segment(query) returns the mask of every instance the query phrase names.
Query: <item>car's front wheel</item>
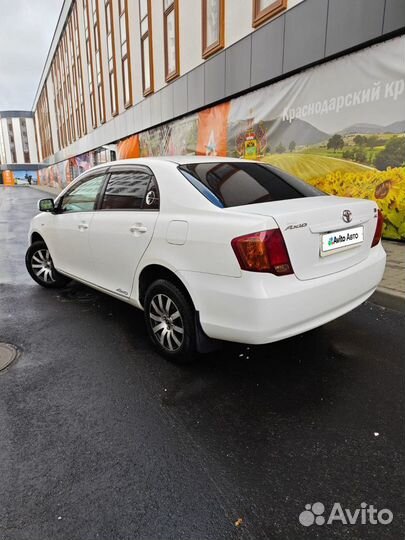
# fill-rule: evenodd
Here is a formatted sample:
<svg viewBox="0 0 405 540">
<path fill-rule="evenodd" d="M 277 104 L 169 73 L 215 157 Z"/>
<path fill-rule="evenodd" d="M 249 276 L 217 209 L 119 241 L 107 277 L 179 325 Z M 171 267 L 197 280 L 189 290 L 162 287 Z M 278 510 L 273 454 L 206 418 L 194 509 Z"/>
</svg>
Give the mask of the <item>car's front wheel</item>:
<svg viewBox="0 0 405 540">
<path fill-rule="evenodd" d="M 171 361 L 181 364 L 189 364 L 195 359 L 196 351 L 195 311 L 190 301 L 182 291 L 175 285 L 167 280 L 159 279 L 149 286 L 145 296 L 144 307 L 146 324 L 149 336 L 158 352 Z"/>
<path fill-rule="evenodd" d="M 36 241 L 31 244 L 26 253 L 25 261 L 28 272 L 33 279 L 35 281 L 40 285 L 47 288 L 60 288 L 65 286 L 69 282 L 68 278 L 59 273 L 55 270 L 51 256 L 47 246 L 44 241 Z"/>
</svg>

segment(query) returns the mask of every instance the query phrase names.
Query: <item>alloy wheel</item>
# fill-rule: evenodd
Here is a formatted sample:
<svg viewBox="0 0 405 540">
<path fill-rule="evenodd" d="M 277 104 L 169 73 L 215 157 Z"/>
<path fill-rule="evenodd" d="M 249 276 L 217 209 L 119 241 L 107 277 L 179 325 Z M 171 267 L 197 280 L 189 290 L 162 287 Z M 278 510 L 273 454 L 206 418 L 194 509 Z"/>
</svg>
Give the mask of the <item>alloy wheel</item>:
<svg viewBox="0 0 405 540">
<path fill-rule="evenodd" d="M 177 306 L 171 298 L 164 294 L 157 294 L 152 299 L 149 309 L 149 317 L 153 333 L 160 345 L 169 352 L 176 352 L 181 348 L 184 338 L 184 326 L 183 319 Z"/>
<path fill-rule="evenodd" d="M 32 270 L 38 279 L 39 279 L 46 283 L 51 283 L 55 282 L 55 274 L 53 265 L 49 250 L 44 248 L 40 249 L 33 254 L 31 260 L 31 264 Z"/>
</svg>

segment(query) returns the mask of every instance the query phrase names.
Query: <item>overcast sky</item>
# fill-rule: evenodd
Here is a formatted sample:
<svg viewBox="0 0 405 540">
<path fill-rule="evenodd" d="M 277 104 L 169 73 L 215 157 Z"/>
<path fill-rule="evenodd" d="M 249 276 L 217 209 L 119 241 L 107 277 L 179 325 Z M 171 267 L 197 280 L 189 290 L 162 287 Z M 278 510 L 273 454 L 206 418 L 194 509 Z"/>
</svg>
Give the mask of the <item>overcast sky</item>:
<svg viewBox="0 0 405 540">
<path fill-rule="evenodd" d="M 63 0 L 0 0 L 0 110 L 30 110 L 32 105 L 42 71 L 59 15 Z"/>
</svg>

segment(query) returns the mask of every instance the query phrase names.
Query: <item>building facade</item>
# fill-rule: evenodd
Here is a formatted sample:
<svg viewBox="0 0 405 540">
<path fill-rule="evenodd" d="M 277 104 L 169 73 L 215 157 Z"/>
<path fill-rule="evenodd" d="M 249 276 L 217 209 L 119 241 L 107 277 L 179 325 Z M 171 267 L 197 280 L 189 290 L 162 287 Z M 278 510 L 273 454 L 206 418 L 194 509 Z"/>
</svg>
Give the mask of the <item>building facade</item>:
<svg viewBox="0 0 405 540">
<path fill-rule="evenodd" d="M 269 161 L 332 193 L 375 198 L 386 215 L 386 235 L 405 239 L 405 203 L 398 194 L 405 192 L 405 4 L 403 0 L 65 0 L 33 105 L 41 183 L 61 189 L 85 168 L 110 159 L 162 154 L 195 153 L 238 156 Z"/>
</svg>

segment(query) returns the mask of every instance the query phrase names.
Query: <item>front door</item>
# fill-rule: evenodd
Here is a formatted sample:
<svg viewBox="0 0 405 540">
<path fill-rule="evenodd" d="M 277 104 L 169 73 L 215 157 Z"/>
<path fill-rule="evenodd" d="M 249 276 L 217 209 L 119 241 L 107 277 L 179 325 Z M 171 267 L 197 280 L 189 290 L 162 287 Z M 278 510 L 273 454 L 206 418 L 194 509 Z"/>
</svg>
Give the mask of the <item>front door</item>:
<svg viewBox="0 0 405 540">
<path fill-rule="evenodd" d="M 140 260 L 151 240 L 158 215 L 159 205 L 159 194 L 155 178 L 149 168 L 140 166 L 124 169 L 118 167 L 110 169 L 111 173 L 99 209 L 94 215 L 90 226 L 89 239 L 94 266 L 94 284 L 125 297 L 130 296 L 135 271 Z"/>
<path fill-rule="evenodd" d="M 56 269 L 83 280 L 92 281 L 93 266 L 89 246 L 89 229 L 98 203 L 98 199 L 105 181 L 105 172 L 94 173 L 75 184 L 63 197 L 60 201 L 56 213 L 53 217 L 53 222 L 47 243 Z"/>
</svg>

